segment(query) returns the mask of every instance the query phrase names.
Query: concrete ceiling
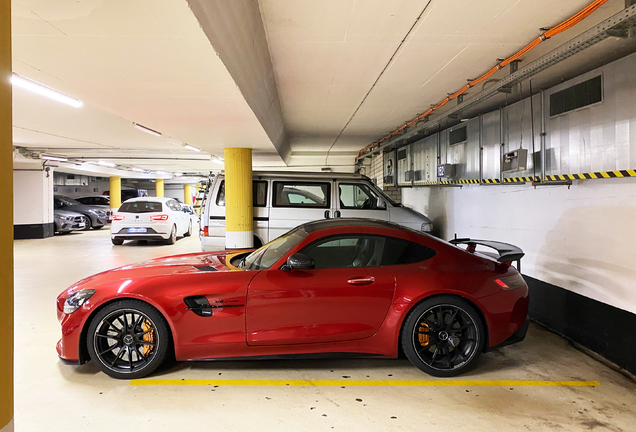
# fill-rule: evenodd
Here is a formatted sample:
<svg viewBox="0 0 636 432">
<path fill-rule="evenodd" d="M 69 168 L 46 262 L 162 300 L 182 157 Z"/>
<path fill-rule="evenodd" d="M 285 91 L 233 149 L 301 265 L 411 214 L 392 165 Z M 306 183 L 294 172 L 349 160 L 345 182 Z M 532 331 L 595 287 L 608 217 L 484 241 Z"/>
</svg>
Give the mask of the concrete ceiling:
<svg viewBox="0 0 636 432">
<path fill-rule="evenodd" d="M 151 170 L 201 172 L 220 168 L 210 160 L 210 155 L 222 155 L 224 147 L 253 147 L 255 167 L 291 166 L 316 169 L 326 165 L 349 170 L 358 150 L 401 125 L 493 66 L 496 58 L 510 56 L 539 35 L 539 28 L 552 26 L 588 5 L 590 0 L 459 0 L 452 2 L 441 0 L 258 0 L 84 0 L 12 0 L 14 71 L 82 100 L 86 105 L 78 109 L 64 106 L 18 89 L 14 89 L 14 141 L 17 146 L 48 149 L 69 156 L 88 160 L 103 159 Z M 611 0 L 589 18 L 571 30 L 540 45 L 523 60 L 530 60 L 562 43 L 624 7 L 624 0 Z M 134 121 L 164 133 L 164 137 L 153 137 L 130 127 Z M 205 150 L 197 154 L 182 147 L 183 141 Z M 571 69 L 580 69 L 585 53 L 577 55 Z M 554 80 L 568 71 L 561 70 L 552 74 Z M 613 51 L 610 41 L 603 51 Z"/>
</svg>

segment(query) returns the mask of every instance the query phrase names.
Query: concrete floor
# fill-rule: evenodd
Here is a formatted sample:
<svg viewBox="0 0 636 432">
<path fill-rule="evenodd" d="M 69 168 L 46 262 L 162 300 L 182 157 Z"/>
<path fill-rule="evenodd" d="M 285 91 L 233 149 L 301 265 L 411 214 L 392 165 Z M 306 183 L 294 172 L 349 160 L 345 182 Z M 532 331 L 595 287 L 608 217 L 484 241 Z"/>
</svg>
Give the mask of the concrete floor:
<svg viewBox="0 0 636 432">
<path fill-rule="evenodd" d="M 523 343 L 483 355 L 477 368 L 458 380 L 500 380 L 599 381 L 599 387 L 490 386 L 462 385 L 454 386 L 238 386 L 234 385 L 134 386 L 130 382 L 110 379 L 90 363 L 81 367 L 64 366 L 58 360 L 54 346 L 61 335 L 55 309 L 55 298 L 61 291 L 81 278 L 113 267 L 166 255 L 199 251 L 198 237 L 181 239 L 173 246 L 152 244 L 112 247 L 107 230 L 72 234 L 39 240 L 15 241 L 15 431 L 111 431 L 116 429 L 166 431 L 186 429 L 225 431 L 404 431 L 423 430 L 428 426 L 447 431 L 513 430 L 544 431 L 574 431 L 587 430 L 636 431 L 636 383 L 573 348 L 563 339 L 534 325 Z M 349 360 L 181 363 L 154 376 L 159 379 L 388 380 L 435 380 L 416 369 L 406 360 Z"/>
</svg>

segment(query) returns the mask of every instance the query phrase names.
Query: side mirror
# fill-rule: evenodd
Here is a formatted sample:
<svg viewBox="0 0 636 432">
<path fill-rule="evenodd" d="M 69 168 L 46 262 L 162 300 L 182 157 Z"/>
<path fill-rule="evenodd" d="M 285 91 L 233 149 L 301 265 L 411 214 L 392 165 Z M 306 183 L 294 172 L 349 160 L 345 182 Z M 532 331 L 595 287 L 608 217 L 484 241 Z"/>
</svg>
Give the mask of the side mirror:
<svg viewBox="0 0 636 432">
<path fill-rule="evenodd" d="M 378 197 L 377 200 L 376 205 L 376 209 L 386 209 L 387 207 L 385 200 L 381 197 Z"/>
<path fill-rule="evenodd" d="M 314 260 L 307 256 L 303 254 L 299 253 L 295 253 L 290 256 L 287 261 L 286 266 L 287 270 L 295 269 L 304 270 L 315 269 L 315 264 Z"/>
</svg>

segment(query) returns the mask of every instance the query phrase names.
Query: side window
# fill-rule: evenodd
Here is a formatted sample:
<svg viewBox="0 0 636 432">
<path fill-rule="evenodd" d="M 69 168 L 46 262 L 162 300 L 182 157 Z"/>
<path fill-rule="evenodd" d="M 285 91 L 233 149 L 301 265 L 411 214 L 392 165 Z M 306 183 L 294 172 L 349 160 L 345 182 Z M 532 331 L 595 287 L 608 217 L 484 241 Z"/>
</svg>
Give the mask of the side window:
<svg viewBox="0 0 636 432">
<path fill-rule="evenodd" d="M 274 192 L 273 205 L 276 207 L 293 207 L 326 208 L 330 208 L 330 183 L 294 182 L 273 182 Z"/>
<path fill-rule="evenodd" d="M 253 207 L 267 207 L 267 181 L 253 181 Z M 225 181 L 222 179 L 216 199 L 217 206 L 225 206 Z"/>
<path fill-rule="evenodd" d="M 179 202 L 175 201 L 172 201 L 173 205 L 173 209 L 176 211 L 182 211 L 182 206 Z"/>
<path fill-rule="evenodd" d="M 366 185 L 362 184 L 347 184 L 341 183 L 339 186 L 339 193 L 340 207 L 344 209 L 377 209 L 377 194 L 370 188 Z"/>
<path fill-rule="evenodd" d="M 358 267 L 373 267 L 381 265 L 381 260 L 384 248 L 385 238 L 378 236 L 336 236 L 323 239 L 311 244 L 300 252 L 314 259 L 316 269 Z"/>
<path fill-rule="evenodd" d="M 380 265 L 387 266 L 391 265 L 410 264 L 425 261 L 436 255 L 435 251 L 424 246 L 405 240 L 389 237 L 386 240 L 385 248 Z"/>
</svg>

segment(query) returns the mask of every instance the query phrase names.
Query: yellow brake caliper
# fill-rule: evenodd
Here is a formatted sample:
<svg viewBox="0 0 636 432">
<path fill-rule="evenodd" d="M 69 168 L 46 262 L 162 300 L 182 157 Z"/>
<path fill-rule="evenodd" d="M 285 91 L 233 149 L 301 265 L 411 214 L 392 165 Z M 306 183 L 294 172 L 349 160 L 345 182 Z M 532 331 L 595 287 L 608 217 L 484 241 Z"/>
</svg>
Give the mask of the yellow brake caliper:
<svg viewBox="0 0 636 432">
<path fill-rule="evenodd" d="M 155 333 L 151 323 L 147 320 L 145 320 L 142 325 L 142 330 L 147 333 L 143 335 L 143 341 L 150 343 L 155 343 Z M 147 357 L 149 353 L 153 350 L 153 346 L 143 344 L 142 353 L 144 357 Z"/>
<path fill-rule="evenodd" d="M 421 346 L 427 346 L 429 343 L 429 334 L 428 336 L 429 327 L 426 323 L 422 322 L 421 321 L 419 329 L 418 330 L 418 336 L 419 342 Z"/>
</svg>

